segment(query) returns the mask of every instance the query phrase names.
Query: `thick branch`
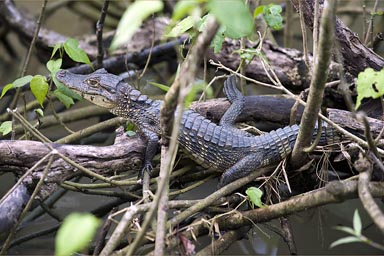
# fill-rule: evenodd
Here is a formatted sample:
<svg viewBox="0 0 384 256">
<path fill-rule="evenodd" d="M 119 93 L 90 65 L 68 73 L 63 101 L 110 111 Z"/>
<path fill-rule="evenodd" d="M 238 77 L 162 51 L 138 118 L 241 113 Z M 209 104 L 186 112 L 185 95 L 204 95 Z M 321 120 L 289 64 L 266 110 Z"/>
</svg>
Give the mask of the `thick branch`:
<svg viewBox="0 0 384 256">
<path fill-rule="evenodd" d="M 335 39 L 339 45 L 343 58 L 344 62 L 344 66 L 348 72 L 357 77 L 358 73 L 362 71 L 366 68 L 370 67 L 376 70 L 381 70 L 384 65 L 384 58 L 383 58 L 375 53 L 361 42 L 357 35 L 347 27 L 346 27 L 340 19 L 336 19 L 335 35 Z M 312 0 L 303 1 L 301 0 L 291 0 L 292 3 L 298 11 L 299 1 L 302 1 L 302 6 L 304 14 L 305 22 L 311 30 L 313 29 L 314 7 L 314 1 Z M 320 11 L 323 7 L 324 0 L 320 0 Z"/>
<path fill-rule="evenodd" d="M 358 188 L 357 181 L 335 181 L 329 183 L 324 187 L 292 198 L 286 201 L 263 208 L 242 212 L 242 214 L 235 213 L 224 216 L 218 220 L 220 227 L 235 229 L 244 225 L 248 225 L 252 222 L 256 223 L 265 222 L 280 217 L 306 210 L 328 204 L 335 203 L 339 203 L 351 198 L 357 198 L 358 194 Z M 370 182 L 369 187 L 372 196 L 380 198 L 384 195 L 384 184 L 381 182 Z"/>
</svg>

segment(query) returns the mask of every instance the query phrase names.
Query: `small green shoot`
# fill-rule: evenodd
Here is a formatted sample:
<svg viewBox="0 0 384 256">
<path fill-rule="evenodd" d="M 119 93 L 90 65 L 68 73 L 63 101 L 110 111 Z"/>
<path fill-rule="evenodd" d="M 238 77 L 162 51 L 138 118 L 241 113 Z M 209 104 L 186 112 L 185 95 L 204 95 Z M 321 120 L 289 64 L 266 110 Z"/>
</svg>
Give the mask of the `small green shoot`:
<svg viewBox="0 0 384 256">
<path fill-rule="evenodd" d="M 44 113 L 42 109 L 40 108 L 36 109 L 33 110 L 41 117 L 44 117 Z"/>
<path fill-rule="evenodd" d="M 260 208 L 266 207 L 266 205 L 262 202 L 261 198 L 262 198 L 263 193 L 259 188 L 253 187 L 249 187 L 245 192 L 249 198 L 250 204 L 251 202 L 251 206 L 253 209 L 255 205 L 256 206 Z"/>
<path fill-rule="evenodd" d="M 364 70 L 365 71 L 359 73 L 357 80 L 357 95 L 358 93 L 356 104 L 356 110 L 360 107 L 362 99 L 365 98 L 373 98 L 375 99 L 380 97 L 384 95 L 384 68 L 380 71 L 376 71 L 371 68 L 368 68 Z"/>
<path fill-rule="evenodd" d="M 8 134 L 12 131 L 12 121 L 6 121 L 2 123 L 1 122 L 0 129 L 0 134 L 1 132 L 3 136 L 4 136 Z"/>
<path fill-rule="evenodd" d="M 272 4 L 268 4 L 270 5 L 261 5 L 254 9 L 253 19 L 262 14 L 263 14 L 265 20 L 268 26 L 269 27 L 274 30 L 280 30 L 282 27 L 282 23 L 283 19 L 281 15 L 282 9 L 280 5 Z"/>
<path fill-rule="evenodd" d="M 85 213 L 73 213 L 67 216 L 59 229 L 56 237 L 55 246 L 55 255 L 60 256 L 67 256 L 72 255 L 76 252 L 82 251 L 88 246 L 96 232 L 96 230 L 100 224 L 100 220 L 91 214 Z"/>
<path fill-rule="evenodd" d="M 335 227 L 335 229 L 346 233 L 350 235 L 339 239 L 333 242 L 330 246 L 330 248 L 331 248 L 344 244 L 352 243 L 357 242 L 361 242 L 371 246 L 380 250 L 384 250 L 384 246 L 377 243 L 371 240 L 362 234 L 362 223 L 358 210 L 356 209 L 354 213 L 353 220 L 353 228 L 342 226 Z"/>
</svg>

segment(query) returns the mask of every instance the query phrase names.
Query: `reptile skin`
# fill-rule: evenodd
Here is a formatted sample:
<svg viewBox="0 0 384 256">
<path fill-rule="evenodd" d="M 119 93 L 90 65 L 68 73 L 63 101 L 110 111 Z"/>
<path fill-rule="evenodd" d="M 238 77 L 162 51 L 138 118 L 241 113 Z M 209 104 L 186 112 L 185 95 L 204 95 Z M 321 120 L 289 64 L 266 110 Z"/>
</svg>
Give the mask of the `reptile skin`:
<svg viewBox="0 0 384 256">
<path fill-rule="evenodd" d="M 282 128 L 259 136 L 255 136 L 238 129 L 234 125 L 236 119 L 243 109 L 245 98 L 236 87 L 236 78 L 232 76 L 225 81 L 224 91 L 231 105 L 222 118 L 219 124 L 215 124 L 198 113 L 192 110 L 184 110 L 178 140 L 181 146 L 193 160 L 204 167 L 223 172 L 219 186 L 222 186 L 247 175 L 256 169 L 276 163 L 288 156 L 291 152 L 298 134 L 299 126 L 295 125 Z M 102 68 L 93 73 L 86 75 L 74 74 L 64 70 L 58 72 L 55 78 L 79 94 L 84 98 L 95 104 L 106 108 L 115 115 L 128 119 L 135 123 L 148 140 L 143 171 L 151 169 L 151 161 L 156 153 L 160 132 L 160 108 L 163 101 L 150 99 L 125 82 L 118 76 L 109 73 Z M 338 142 L 339 138 L 332 128 L 323 125 L 319 145 L 323 145 Z"/>
</svg>

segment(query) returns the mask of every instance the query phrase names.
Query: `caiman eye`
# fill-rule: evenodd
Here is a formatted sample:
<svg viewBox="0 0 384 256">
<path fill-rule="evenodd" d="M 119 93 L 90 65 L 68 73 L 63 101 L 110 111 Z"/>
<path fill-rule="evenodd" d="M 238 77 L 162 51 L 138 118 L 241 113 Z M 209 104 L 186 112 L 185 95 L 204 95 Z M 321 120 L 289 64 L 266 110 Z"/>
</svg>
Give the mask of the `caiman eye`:
<svg viewBox="0 0 384 256">
<path fill-rule="evenodd" d="M 86 81 L 88 85 L 95 88 L 99 87 L 99 83 L 98 80 L 94 79 L 89 79 Z"/>
</svg>

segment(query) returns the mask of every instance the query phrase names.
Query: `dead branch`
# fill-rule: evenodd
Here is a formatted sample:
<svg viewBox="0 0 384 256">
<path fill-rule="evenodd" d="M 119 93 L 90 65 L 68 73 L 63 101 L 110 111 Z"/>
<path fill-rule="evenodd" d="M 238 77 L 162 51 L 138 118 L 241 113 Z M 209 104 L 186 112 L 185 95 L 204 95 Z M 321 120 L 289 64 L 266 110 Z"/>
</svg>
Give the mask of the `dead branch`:
<svg viewBox="0 0 384 256">
<path fill-rule="evenodd" d="M 339 45 L 343 57 L 344 65 L 345 69 L 354 76 L 357 77 L 358 73 L 362 71 L 366 68 L 370 67 L 376 70 L 381 70 L 384 65 L 384 59 L 380 56 L 375 53 L 361 42 L 357 35 L 347 27 L 343 23 L 340 19 L 336 18 L 335 39 Z M 314 1 L 291 0 L 291 2 L 298 11 L 299 7 L 299 1 L 303 2 L 302 3 L 302 9 L 304 14 L 305 22 L 310 29 L 313 29 L 314 7 Z M 320 13 L 323 7 L 324 0 L 320 0 Z"/>
</svg>

